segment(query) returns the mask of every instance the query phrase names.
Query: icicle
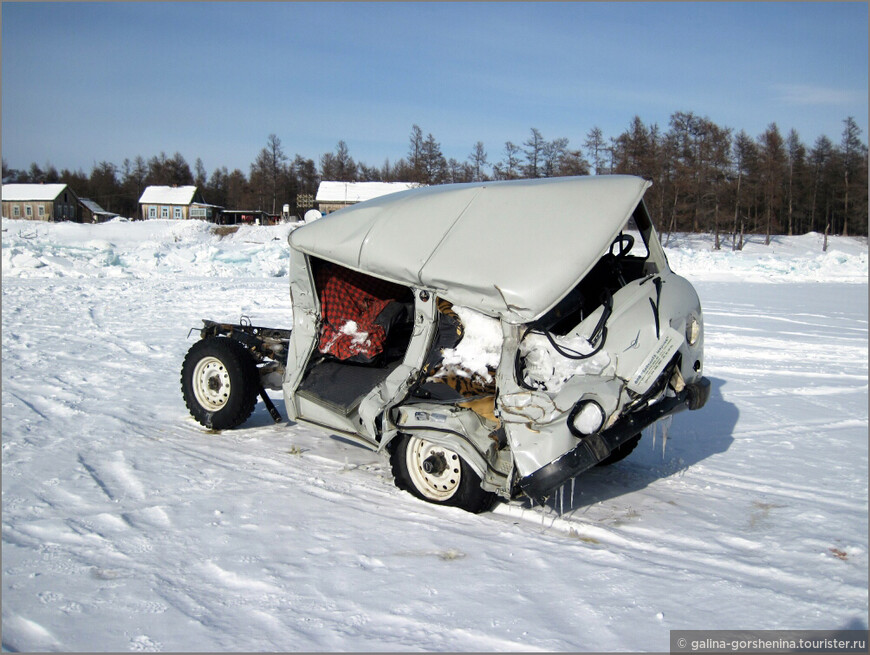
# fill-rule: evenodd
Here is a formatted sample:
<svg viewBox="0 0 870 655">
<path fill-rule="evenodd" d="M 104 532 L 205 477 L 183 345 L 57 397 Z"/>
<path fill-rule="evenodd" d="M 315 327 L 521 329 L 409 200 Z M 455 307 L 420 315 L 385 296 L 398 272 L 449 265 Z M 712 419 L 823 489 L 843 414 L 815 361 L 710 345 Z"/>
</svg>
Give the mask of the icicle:
<svg viewBox="0 0 870 655">
<path fill-rule="evenodd" d="M 571 481 L 571 489 L 570 506 L 573 511 L 574 508 L 574 494 L 575 482 L 576 478 L 572 478 Z"/>
<path fill-rule="evenodd" d="M 664 458 L 666 444 L 667 442 L 669 430 L 672 422 L 672 416 L 669 416 L 662 420 L 662 438 L 663 436 L 662 445 L 662 454 Z"/>
<path fill-rule="evenodd" d="M 654 422 L 652 425 L 652 438 L 653 444 L 652 442 L 653 450 L 654 450 L 656 446 L 657 434 L 658 430 L 657 429 L 658 422 Z"/>
</svg>

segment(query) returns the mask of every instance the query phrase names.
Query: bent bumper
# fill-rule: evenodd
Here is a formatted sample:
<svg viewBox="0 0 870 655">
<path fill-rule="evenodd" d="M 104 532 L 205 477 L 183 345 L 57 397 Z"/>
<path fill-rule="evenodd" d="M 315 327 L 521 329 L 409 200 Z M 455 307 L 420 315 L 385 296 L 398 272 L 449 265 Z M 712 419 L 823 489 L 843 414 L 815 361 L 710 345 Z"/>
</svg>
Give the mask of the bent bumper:
<svg viewBox="0 0 870 655">
<path fill-rule="evenodd" d="M 679 393 L 672 397 L 667 397 L 648 407 L 628 415 L 604 432 L 587 436 L 573 449 L 564 454 L 557 459 L 521 479 L 519 484 L 524 493 L 538 502 L 543 503 L 549 495 L 562 484 L 605 459 L 613 450 L 639 433 L 645 428 L 663 417 L 677 413 L 685 409 L 696 410 L 704 406 L 709 397 L 711 387 L 709 379 L 702 377 L 699 381 L 688 385 Z"/>
</svg>

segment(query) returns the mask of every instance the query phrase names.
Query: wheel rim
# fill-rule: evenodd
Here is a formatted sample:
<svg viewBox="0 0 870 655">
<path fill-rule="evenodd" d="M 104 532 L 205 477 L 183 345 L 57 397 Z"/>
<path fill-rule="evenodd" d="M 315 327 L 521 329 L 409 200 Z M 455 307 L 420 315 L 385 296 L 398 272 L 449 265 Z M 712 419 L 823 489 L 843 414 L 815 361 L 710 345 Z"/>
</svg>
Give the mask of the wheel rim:
<svg viewBox="0 0 870 655">
<path fill-rule="evenodd" d="M 223 408 L 229 400 L 231 390 L 230 377 L 226 368 L 220 360 L 214 357 L 205 357 L 198 362 L 193 373 L 193 391 L 197 401 L 204 409 L 214 412 Z"/>
<path fill-rule="evenodd" d="M 441 501 L 449 500 L 458 490 L 461 480 L 461 461 L 459 455 L 451 450 L 416 437 L 411 437 L 406 452 L 406 462 L 411 480 L 420 493 L 430 500 Z"/>
</svg>

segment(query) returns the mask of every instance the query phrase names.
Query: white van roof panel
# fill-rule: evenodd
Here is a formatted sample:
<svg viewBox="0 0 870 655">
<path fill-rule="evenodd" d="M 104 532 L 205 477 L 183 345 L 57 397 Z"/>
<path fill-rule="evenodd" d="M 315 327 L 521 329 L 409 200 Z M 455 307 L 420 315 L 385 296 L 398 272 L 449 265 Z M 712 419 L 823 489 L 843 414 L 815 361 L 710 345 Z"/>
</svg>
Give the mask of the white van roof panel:
<svg viewBox="0 0 870 655">
<path fill-rule="evenodd" d="M 431 186 L 388 195 L 342 209 L 290 233 L 289 242 L 295 250 L 407 286 L 428 288 L 450 301 L 514 323 L 525 323 L 540 317 L 566 295 L 599 259 L 640 202 L 650 182 L 632 175 L 555 178 Z"/>
</svg>

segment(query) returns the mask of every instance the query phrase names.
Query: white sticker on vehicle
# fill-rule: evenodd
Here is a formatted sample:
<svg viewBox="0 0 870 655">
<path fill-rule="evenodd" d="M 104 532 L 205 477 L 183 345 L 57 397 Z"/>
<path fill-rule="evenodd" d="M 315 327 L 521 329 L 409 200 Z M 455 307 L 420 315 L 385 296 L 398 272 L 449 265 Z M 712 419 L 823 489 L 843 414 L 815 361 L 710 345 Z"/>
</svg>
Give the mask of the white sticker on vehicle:
<svg viewBox="0 0 870 655">
<path fill-rule="evenodd" d="M 682 343 L 682 336 L 673 328 L 665 327 L 656 347 L 644 361 L 628 384 L 628 389 L 639 394 L 646 392 L 662 372 Z"/>
</svg>

